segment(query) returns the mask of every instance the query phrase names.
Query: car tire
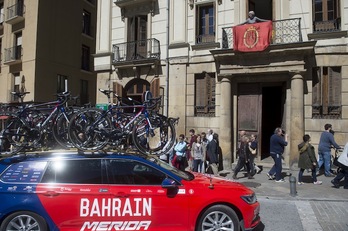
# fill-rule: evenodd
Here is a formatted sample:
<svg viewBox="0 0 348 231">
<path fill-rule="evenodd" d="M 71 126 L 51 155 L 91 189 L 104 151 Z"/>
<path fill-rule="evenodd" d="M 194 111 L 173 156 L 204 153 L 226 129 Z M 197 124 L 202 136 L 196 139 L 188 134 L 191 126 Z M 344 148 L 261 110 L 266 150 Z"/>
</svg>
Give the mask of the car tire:
<svg viewBox="0 0 348 231">
<path fill-rule="evenodd" d="M 2 223 L 0 227 L 0 230 L 22 230 L 41 231 L 47 231 L 47 224 L 44 218 L 35 213 L 27 211 L 20 211 L 12 214 L 7 217 Z"/>
<path fill-rule="evenodd" d="M 199 221 L 197 226 L 196 231 L 219 230 L 223 230 L 238 231 L 240 230 L 240 223 L 237 215 L 233 209 L 225 205 L 214 205 L 207 209 L 202 215 Z"/>
</svg>

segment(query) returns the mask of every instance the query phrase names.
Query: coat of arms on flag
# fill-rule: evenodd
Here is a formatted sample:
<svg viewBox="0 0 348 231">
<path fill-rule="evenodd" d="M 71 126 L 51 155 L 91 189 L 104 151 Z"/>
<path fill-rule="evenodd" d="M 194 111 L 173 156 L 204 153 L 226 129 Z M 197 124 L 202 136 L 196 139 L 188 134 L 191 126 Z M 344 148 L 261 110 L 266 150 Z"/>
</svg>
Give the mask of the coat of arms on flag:
<svg viewBox="0 0 348 231">
<path fill-rule="evenodd" d="M 262 51 L 266 49 L 269 45 L 272 37 L 272 21 L 266 21 L 268 22 L 263 22 L 251 24 L 246 24 L 238 26 L 233 27 L 233 36 L 234 50 L 242 52 L 249 52 Z"/>
</svg>

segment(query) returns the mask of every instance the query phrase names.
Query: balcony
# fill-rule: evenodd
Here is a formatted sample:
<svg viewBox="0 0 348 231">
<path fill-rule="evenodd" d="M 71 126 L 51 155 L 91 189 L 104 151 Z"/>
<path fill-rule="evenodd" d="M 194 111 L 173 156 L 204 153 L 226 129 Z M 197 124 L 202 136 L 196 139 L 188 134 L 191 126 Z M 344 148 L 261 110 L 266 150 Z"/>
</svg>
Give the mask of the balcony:
<svg viewBox="0 0 348 231">
<path fill-rule="evenodd" d="M 342 30 L 341 27 L 341 18 L 338 18 L 334 20 L 322 21 L 317 21 L 313 22 L 313 32 L 314 33 L 308 34 L 308 39 L 313 40 L 326 39 L 337 38 L 348 37 L 348 33 L 347 30 Z"/>
<path fill-rule="evenodd" d="M 152 3 L 156 1 L 154 0 L 113 0 L 113 1 L 117 6 L 123 8 L 121 7 L 125 7 L 133 5 L 137 5 L 141 4 Z"/>
<path fill-rule="evenodd" d="M 271 45 L 274 44 L 286 44 L 302 42 L 301 25 L 301 19 L 299 18 L 293 18 L 295 19 L 277 20 L 272 22 L 273 28 Z M 233 27 L 226 27 L 222 28 L 222 48 L 229 49 L 233 49 Z"/>
<path fill-rule="evenodd" d="M 113 45 L 113 59 L 112 63 L 116 66 L 135 65 L 142 65 L 153 64 L 160 60 L 160 44 L 159 40 L 155 39 L 149 39 L 145 40 L 141 40 L 123 43 Z"/>
<path fill-rule="evenodd" d="M 21 4 L 16 4 L 8 7 L 7 9 L 6 16 L 6 23 L 11 24 L 11 25 L 15 24 L 24 20 L 24 18 L 23 16 L 25 7 L 23 3 L 19 3 Z"/>
<path fill-rule="evenodd" d="M 340 31 L 341 29 L 341 22 L 340 18 L 338 18 L 334 20 L 324 21 L 319 21 L 313 22 L 313 33 L 322 33 L 333 32 Z"/>
<path fill-rule="evenodd" d="M 20 44 L 19 46 L 15 46 L 11 48 L 4 49 L 4 64 L 14 64 L 19 63 L 21 62 L 22 52 L 22 47 Z"/>
</svg>

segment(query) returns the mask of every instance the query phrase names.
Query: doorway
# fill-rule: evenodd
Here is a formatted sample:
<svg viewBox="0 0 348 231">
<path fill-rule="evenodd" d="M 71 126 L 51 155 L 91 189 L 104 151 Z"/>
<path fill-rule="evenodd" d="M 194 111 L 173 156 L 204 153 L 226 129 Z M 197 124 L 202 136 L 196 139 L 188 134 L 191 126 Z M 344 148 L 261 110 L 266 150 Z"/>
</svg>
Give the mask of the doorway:
<svg viewBox="0 0 348 231">
<path fill-rule="evenodd" d="M 248 11 L 246 15 L 248 15 L 249 10 L 250 11 L 254 11 L 257 17 L 263 19 L 269 20 L 273 20 L 273 1 L 271 0 L 249 0 L 248 3 L 247 7 Z"/>
<path fill-rule="evenodd" d="M 258 134 L 258 152 L 257 154 L 261 160 L 269 157 L 270 137 L 273 134 L 276 127 L 282 127 L 283 116 L 284 112 L 285 98 L 284 87 L 280 84 L 270 84 L 271 86 L 260 83 L 240 83 L 238 86 L 238 95 L 237 118 L 238 131 L 244 130 L 249 134 Z M 237 132 L 236 137 L 236 142 L 238 143 L 239 136 Z"/>
<path fill-rule="evenodd" d="M 141 16 L 132 17 L 128 19 L 128 33 L 127 54 L 127 60 L 140 59 L 147 57 L 147 40 L 146 42 L 147 36 L 147 16 L 145 15 L 139 15 Z"/>
<path fill-rule="evenodd" d="M 260 146 L 261 150 L 261 160 L 266 158 L 270 156 L 269 152 L 270 144 L 270 138 L 274 133 L 275 127 L 282 127 L 282 121 L 284 110 L 284 101 L 283 86 L 271 86 L 269 87 L 262 87 L 262 108 L 261 137 L 262 137 Z M 259 141 L 260 143 L 260 138 Z"/>
</svg>

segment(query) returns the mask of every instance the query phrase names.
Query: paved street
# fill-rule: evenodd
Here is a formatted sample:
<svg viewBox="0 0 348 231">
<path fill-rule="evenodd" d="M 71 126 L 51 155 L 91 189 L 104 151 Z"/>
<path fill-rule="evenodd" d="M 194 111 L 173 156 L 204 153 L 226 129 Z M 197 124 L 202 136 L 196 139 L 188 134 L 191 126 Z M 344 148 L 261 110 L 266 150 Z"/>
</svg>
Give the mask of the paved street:
<svg viewBox="0 0 348 231">
<path fill-rule="evenodd" d="M 304 172 L 304 185 L 296 185 L 295 195 L 290 195 L 290 186 L 289 179 L 290 175 L 297 177 L 298 171 L 292 171 L 287 169 L 283 169 L 283 173 L 287 182 L 283 183 L 277 183 L 267 178 L 266 174 L 270 167 L 265 167 L 261 173 L 254 176 L 255 179 L 248 179 L 241 171 L 237 176 L 237 181 L 253 189 L 256 193 L 261 206 L 261 217 L 262 223 L 254 231 L 274 231 L 278 230 L 287 231 L 348 231 L 348 190 L 341 188 L 339 189 L 333 188 L 330 182 L 333 178 L 328 178 L 322 175 L 317 179 L 323 181 L 323 185 L 314 185 L 311 181 L 310 173 Z M 225 177 L 232 178 L 232 174 L 230 173 Z"/>
</svg>

